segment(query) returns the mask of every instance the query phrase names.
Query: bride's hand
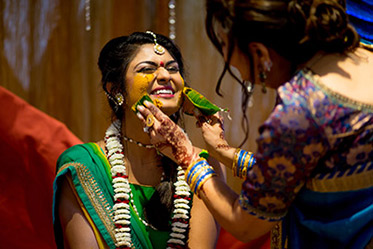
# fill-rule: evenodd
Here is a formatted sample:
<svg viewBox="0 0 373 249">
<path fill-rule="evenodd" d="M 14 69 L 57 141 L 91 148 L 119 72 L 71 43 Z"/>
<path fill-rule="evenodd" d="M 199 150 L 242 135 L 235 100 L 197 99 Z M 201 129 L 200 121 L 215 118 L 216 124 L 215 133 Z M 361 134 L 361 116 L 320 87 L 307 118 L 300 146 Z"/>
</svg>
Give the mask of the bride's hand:
<svg viewBox="0 0 373 249">
<path fill-rule="evenodd" d="M 137 115 L 144 125 L 144 130 L 147 131 L 150 137 L 150 142 L 155 145 L 156 149 L 163 154 L 173 160 L 185 169 L 187 166 L 198 158 L 198 155 L 195 150 L 191 142 L 187 136 L 181 128 L 176 124 L 172 120 L 153 104 L 147 101 L 144 101 L 145 106 L 137 106 L 139 113 Z"/>
</svg>

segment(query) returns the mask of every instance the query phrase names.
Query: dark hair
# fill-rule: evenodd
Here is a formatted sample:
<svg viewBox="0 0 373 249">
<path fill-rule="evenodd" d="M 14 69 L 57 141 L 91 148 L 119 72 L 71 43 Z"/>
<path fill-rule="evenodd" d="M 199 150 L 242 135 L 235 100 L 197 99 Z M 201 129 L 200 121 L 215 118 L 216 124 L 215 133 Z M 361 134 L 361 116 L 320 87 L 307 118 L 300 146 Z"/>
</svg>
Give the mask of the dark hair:
<svg viewBox="0 0 373 249">
<path fill-rule="evenodd" d="M 117 108 L 114 96 L 118 93 L 122 93 L 125 99 L 127 95 L 125 84 L 125 76 L 130 63 L 136 55 L 140 47 L 145 44 L 154 44 L 154 39 L 152 35 L 144 32 L 135 32 L 128 36 L 123 36 L 112 39 L 104 46 L 100 53 L 98 61 L 98 65 L 102 75 L 101 81 L 103 89 L 108 96 L 108 100 L 115 116 L 118 120 L 123 120 L 124 112 L 124 108 Z M 176 179 L 176 169 L 177 165 L 171 160 L 166 157 L 162 157 L 162 165 L 164 172 L 164 178 L 156 188 L 156 190 L 152 197 L 144 207 L 144 214 L 149 223 L 158 230 L 168 230 L 170 214 L 172 210 L 173 183 Z M 179 71 L 182 77 L 184 76 L 184 66 L 182 57 L 179 49 L 170 39 L 160 34 L 156 34 L 157 43 L 164 47 L 177 62 L 179 67 Z M 172 120 L 177 123 L 181 116 L 180 111 L 171 116 Z M 111 84 L 110 93 L 107 89 L 107 83 Z"/>
<path fill-rule="evenodd" d="M 228 57 L 223 71 L 218 81 L 216 88 L 216 92 L 220 95 L 220 90 L 221 80 L 227 71 L 236 79 L 238 78 L 229 70 L 229 64 L 235 42 L 237 42 L 238 47 L 247 55 L 250 61 L 250 65 L 251 79 L 254 79 L 253 61 L 248 49 L 249 42 L 260 42 L 273 49 L 278 53 L 292 62 L 295 71 L 296 66 L 307 61 L 318 51 L 345 53 L 356 48 L 359 43 L 359 37 L 355 30 L 348 22 L 348 17 L 345 11 L 345 2 L 341 0 L 268 0 L 256 1 L 258 0 L 206 0 L 206 9 L 207 13 L 205 22 L 207 34 L 210 39 L 219 52 L 222 53 L 221 45 L 218 40 L 214 28 L 215 21 L 219 23 L 228 31 Z M 243 83 L 239 81 L 243 89 L 242 109 L 247 129 L 243 126 L 246 133 L 248 128 L 246 113 L 248 94 Z"/>
<path fill-rule="evenodd" d="M 141 45 L 148 44 L 154 44 L 154 39 L 152 35 L 144 32 L 135 32 L 128 36 L 123 36 L 115 38 L 106 43 L 106 44 L 102 49 L 98 61 L 98 65 L 102 75 L 102 79 L 101 79 L 103 90 L 110 96 L 108 99 L 110 105 L 117 119 L 123 120 L 123 109 L 119 108 L 117 109 L 114 101 L 113 101 L 115 94 L 119 92 L 126 96 L 125 81 L 125 77 L 128 66 L 137 53 Z M 157 43 L 163 46 L 177 62 L 179 66 L 179 71 L 182 77 L 184 77 L 184 66 L 182 57 L 179 49 L 170 39 L 160 34 L 156 34 L 157 39 Z M 106 87 L 109 82 L 112 84 L 111 92 L 109 93 Z"/>
</svg>

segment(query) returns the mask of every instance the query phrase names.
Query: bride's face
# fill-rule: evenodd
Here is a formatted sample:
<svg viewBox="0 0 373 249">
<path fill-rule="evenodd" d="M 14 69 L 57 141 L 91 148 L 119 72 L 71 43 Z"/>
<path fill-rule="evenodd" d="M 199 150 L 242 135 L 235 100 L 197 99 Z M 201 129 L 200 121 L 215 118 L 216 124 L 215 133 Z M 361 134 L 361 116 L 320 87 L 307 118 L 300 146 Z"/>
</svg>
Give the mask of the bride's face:
<svg viewBox="0 0 373 249">
<path fill-rule="evenodd" d="M 153 101 L 155 101 L 164 113 L 171 115 L 176 112 L 180 108 L 182 96 L 182 91 L 184 87 L 184 81 L 179 72 L 179 66 L 176 60 L 171 56 L 167 50 L 161 55 L 154 53 L 154 44 L 145 44 L 140 47 L 139 50 L 134 58 L 130 63 L 125 77 L 127 97 L 127 106 L 130 107 L 145 93 L 149 94 Z"/>
</svg>

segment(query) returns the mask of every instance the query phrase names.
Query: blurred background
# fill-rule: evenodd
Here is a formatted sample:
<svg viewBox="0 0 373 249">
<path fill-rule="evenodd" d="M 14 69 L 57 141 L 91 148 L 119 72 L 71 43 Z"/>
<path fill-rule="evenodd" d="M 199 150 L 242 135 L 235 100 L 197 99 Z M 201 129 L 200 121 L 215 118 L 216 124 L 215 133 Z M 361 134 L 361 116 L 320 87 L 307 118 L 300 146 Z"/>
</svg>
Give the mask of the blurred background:
<svg viewBox="0 0 373 249">
<path fill-rule="evenodd" d="M 245 135 L 240 128 L 241 118 L 241 88 L 228 74 L 224 79 L 222 86 L 223 98 L 215 94 L 215 86 L 223 67 L 223 60 L 207 37 L 204 26 L 205 11 L 204 1 L 198 0 L 39 0 L 0 0 L 0 85 L 17 95 L 35 107 L 65 124 L 74 134 L 84 142 L 101 140 L 110 121 L 110 111 L 100 85 L 100 75 L 97 65 L 97 61 L 100 50 L 107 41 L 116 36 L 127 35 L 135 31 L 151 30 L 171 37 L 179 47 L 185 60 L 187 74 L 186 81 L 209 99 L 220 106 L 229 108 L 232 120 L 225 119 L 226 136 L 231 145 L 238 147 Z M 258 126 L 263 122 L 274 104 L 274 91 L 263 94 L 256 88 L 253 106 L 248 111 L 250 122 L 250 137 L 244 148 L 255 151 L 255 140 Z M 192 141 L 197 145 L 203 147 L 200 130 L 196 129 L 194 118 L 186 117 L 186 129 Z M 228 171 L 228 182 L 236 191 L 240 189 L 241 182 L 233 179 Z"/>
</svg>

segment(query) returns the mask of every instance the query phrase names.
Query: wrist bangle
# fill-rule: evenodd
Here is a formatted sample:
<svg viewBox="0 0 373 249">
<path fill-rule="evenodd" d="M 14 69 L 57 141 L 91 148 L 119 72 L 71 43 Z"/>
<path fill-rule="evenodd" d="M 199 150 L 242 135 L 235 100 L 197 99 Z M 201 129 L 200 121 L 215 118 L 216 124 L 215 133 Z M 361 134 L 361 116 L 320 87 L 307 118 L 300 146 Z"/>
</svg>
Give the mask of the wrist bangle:
<svg viewBox="0 0 373 249">
<path fill-rule="evenodd" d="M 187 170 L 185 173 L 185 178 L 187 183 L 190 187 L 191 191 L 195 193 L 199 197 L 198 192 L 199 194 L 199 191 L 202 187 L 205 182 L 212 177 L 216 176 L 216 174 L 214 170 L 208 163 L 205 158 L 200 158 L 195 162 L 188 166 Z"/>
<path fill-rule="evenodd" d="M 185 181 L 189 184 L 191 181 L 193 177 L 197 172 L 199 168 L 204 166 L 204 159 L 201 158 L 196 161 L 190 164 L 185 172 Z"/>
<path fill-rule="evenodd" d="M 237 149 L 235 153 L 232 169 L 234 177 L 235 176 L 237 176 L 241 178 L 246 178 L 247 172 L 255 163 L 256 161 L 254 156 L 252 152 L 245 151 L 240 149 Z"/>
<path fill-rule="evenodd" d="M 237 176 L 237 168 L 238 154 L 241 150 L 242 149 L 238 148 L 235 150 L 234 157 L 232 166 L 232 170 L 233 176 Z"/>
</svg>

